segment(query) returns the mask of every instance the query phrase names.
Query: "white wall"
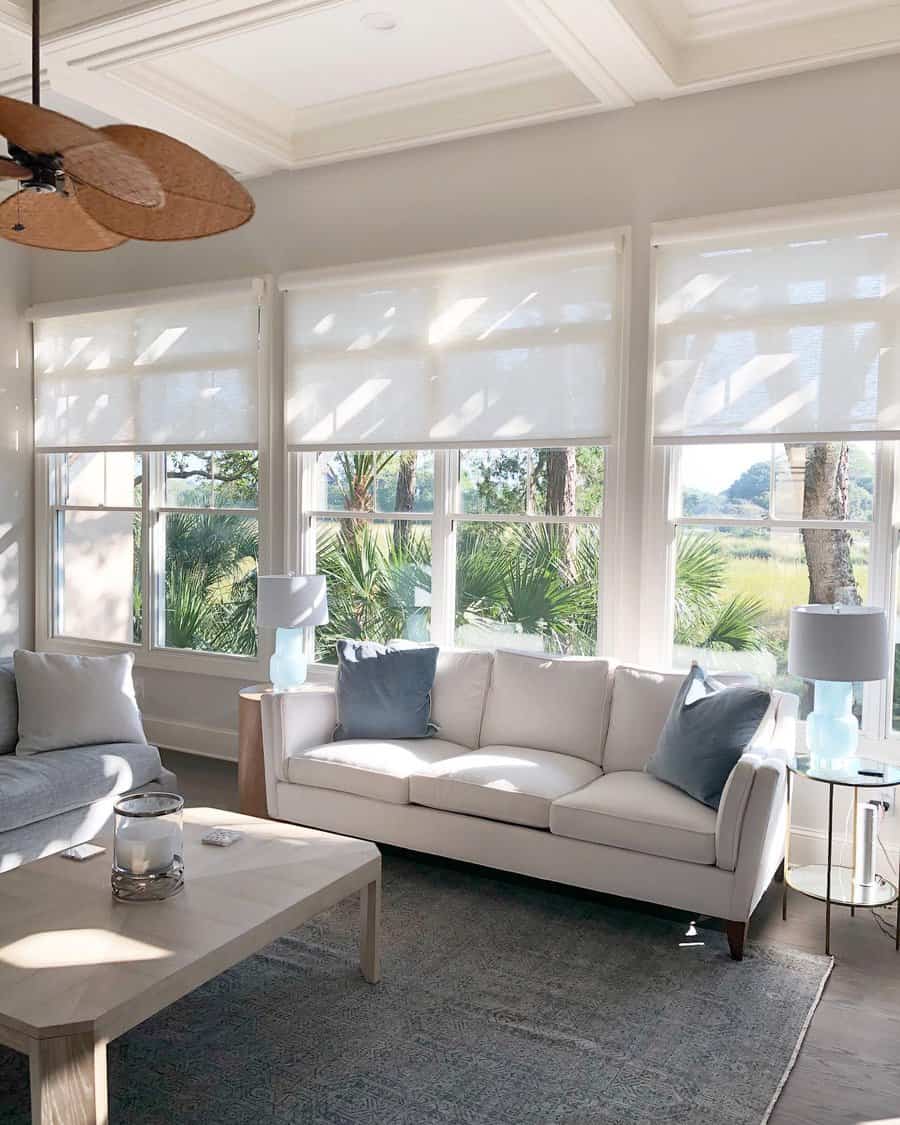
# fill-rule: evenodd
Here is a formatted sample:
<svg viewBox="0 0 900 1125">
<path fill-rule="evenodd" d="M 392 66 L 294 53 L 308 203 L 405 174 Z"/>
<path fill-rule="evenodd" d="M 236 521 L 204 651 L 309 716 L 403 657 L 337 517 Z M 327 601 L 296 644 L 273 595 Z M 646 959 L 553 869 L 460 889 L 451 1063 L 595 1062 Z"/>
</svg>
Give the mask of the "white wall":
<svg viewBox="0 0 900 1125">
<path fill-rule="evenodd" d="M 618 225 L 633 227 L 631 355 L 627 394 L 629 425 L 628 472 L 637 496 L 646 454 L 638 436 L 643 434 L 649 286 L 649 225 L 655 221 L 900 188 L 900 148 L 885 120 L 890 108 L 900 103 L 900 69 L 895 58 L 887 58 L 605 114 L 253 181 L 258 210 L 254 221 L 238 232 L 201 242 L 157 247 L 135 244 L 97 256 L 39 254 L 34 257 L 33 298 L 37 302 L 336 264 L 564 234 Z M 237 682 L 146 671 L 142 675 L 143 701 L 153 735 L 162 741 L 233 754 Z M 637 620 L 640 594 L 637 567 L 620 576 L 624 620 Z M 640 542 L 640 505 L 632 504 L 626 514 L 630 543 Z"/>
<path fill-rule="evenodd" d="M 31 341 L 29 326 L 22 315 L 29 301 L 29 260 L 27 250 L 0 241 L 0 656 L 9 656 L 16 647 L 30 647 L 33 636 L 33 518 L 32 433 L 33 427 Z"/>
</svg>

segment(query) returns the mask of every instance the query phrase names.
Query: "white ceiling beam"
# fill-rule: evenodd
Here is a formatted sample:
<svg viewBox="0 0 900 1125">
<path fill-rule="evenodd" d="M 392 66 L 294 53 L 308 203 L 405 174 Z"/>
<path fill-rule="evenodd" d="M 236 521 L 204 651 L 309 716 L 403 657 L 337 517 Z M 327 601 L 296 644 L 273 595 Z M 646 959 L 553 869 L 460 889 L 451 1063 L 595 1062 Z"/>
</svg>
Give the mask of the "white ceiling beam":
<svg viewBox="0 0 900 1125">
<path fill-rule="evenodd" d="M 674 49 L 665 32 L 642 0 L 522 0 L 507 0 L 508 4 L 570 71 L 579 78 L 606 108 L 629 105 L 637 101 L 670 93 L 674 87 L 670 70 Z"/>
</svg>

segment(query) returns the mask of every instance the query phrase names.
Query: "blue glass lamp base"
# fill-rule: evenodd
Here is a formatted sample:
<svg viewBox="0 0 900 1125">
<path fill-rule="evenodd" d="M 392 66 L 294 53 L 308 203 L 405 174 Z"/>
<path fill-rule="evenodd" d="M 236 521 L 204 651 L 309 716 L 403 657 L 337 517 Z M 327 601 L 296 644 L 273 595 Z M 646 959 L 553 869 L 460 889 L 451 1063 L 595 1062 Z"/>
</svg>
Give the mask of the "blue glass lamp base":
<svg viewBox="0 0 900 1125">
<path fill-rule="evenodd" d="M 276 633 L 276 648 L 270 660 L 269 670 L 270 680 L 275 691 L 286 691 L 301 685 L 306 681 L 308 663 L 304 650 L 303 628 L 277 628 Z"/>
<path fill-rule="evenodd" d="M 857 751 L 859 736 L 858 722 L 852 711 L 853 697 L 852 683 L 830 681 L 815 681 L 814 698 L 814 708 L 806 720 L 807 746 L 810 752 L 818 756 L 830 758 L 852 757 Z"/>
</svg>

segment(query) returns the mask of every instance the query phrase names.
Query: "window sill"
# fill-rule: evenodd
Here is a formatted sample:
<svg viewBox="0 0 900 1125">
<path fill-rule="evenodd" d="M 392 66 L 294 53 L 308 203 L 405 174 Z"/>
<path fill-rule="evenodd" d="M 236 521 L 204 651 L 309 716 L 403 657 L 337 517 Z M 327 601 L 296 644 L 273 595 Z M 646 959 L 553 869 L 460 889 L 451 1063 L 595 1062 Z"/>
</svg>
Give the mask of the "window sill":
<svg viewBox="0 0 900 1125">
<path fill-rule="evenodd" d="M 251 682 L 266 678 L 268 661 L 260 656 L 251 657 L 186 650 L 156 648 L 147 650 L 135 645 L 57 637 L 40 641 L 37 646 L 39 651 L 76 655 L 101 656 L 124 652 L 130 652 L 134 654 L 136 668 L 146 668 L 236 679 Z"/>
</svg>

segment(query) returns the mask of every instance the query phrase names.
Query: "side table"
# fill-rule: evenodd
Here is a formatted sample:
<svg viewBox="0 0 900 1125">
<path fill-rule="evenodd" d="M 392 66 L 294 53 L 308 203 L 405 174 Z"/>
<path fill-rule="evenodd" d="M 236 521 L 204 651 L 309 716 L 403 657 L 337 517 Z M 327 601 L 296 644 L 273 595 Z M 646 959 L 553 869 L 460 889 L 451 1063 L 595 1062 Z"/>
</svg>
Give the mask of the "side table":
<svg viewBox="0 0 900 1125">
<path fill-rule="evenodd" d="M 261 700 L 264 695 L 274 694 L 275 690 L 271 684 L 259 684 L 242 688 L 239 693 L 238 735 L 239 739 L 238 777 L 239 809 L 242 814 L 268 819 L 261 711 Z M 325 684 L 308 682 L 293 688 L 289 692 L 331 692 L 331 687 Z"/>
<path fill-rule="evenodd" d="M 831 904 L 849 906 L 852 916 L 857 907 L 872 909 L 898 902 L 895 936 L 895 948 L 900 951 L 900 904 L 897 886 L 884 877 L 876 874 L 874 884 L 862 886 L 856 879 L 856 833 L 860 790 L 892 788 L 900 785 L 900 766 L 865 758 L 851 757 L 840 759 L 818 758 L 814 755 L 799 755 L 787 761 L 787 814 L 782 913 L 786 920 L 788 887 L 808 896 L 825 902 L 825 953 L 830 956 Z M 791 867 L 789 860 L 791 817 L 792 780 L 795 775 L 828 785 L 827 860 L 825 864 L 814 864 Z M 852 854 L 851 867 L 833 865 L 834 791 L 836 786 L 851 788 L 853 805 Z"/>
</svg>

